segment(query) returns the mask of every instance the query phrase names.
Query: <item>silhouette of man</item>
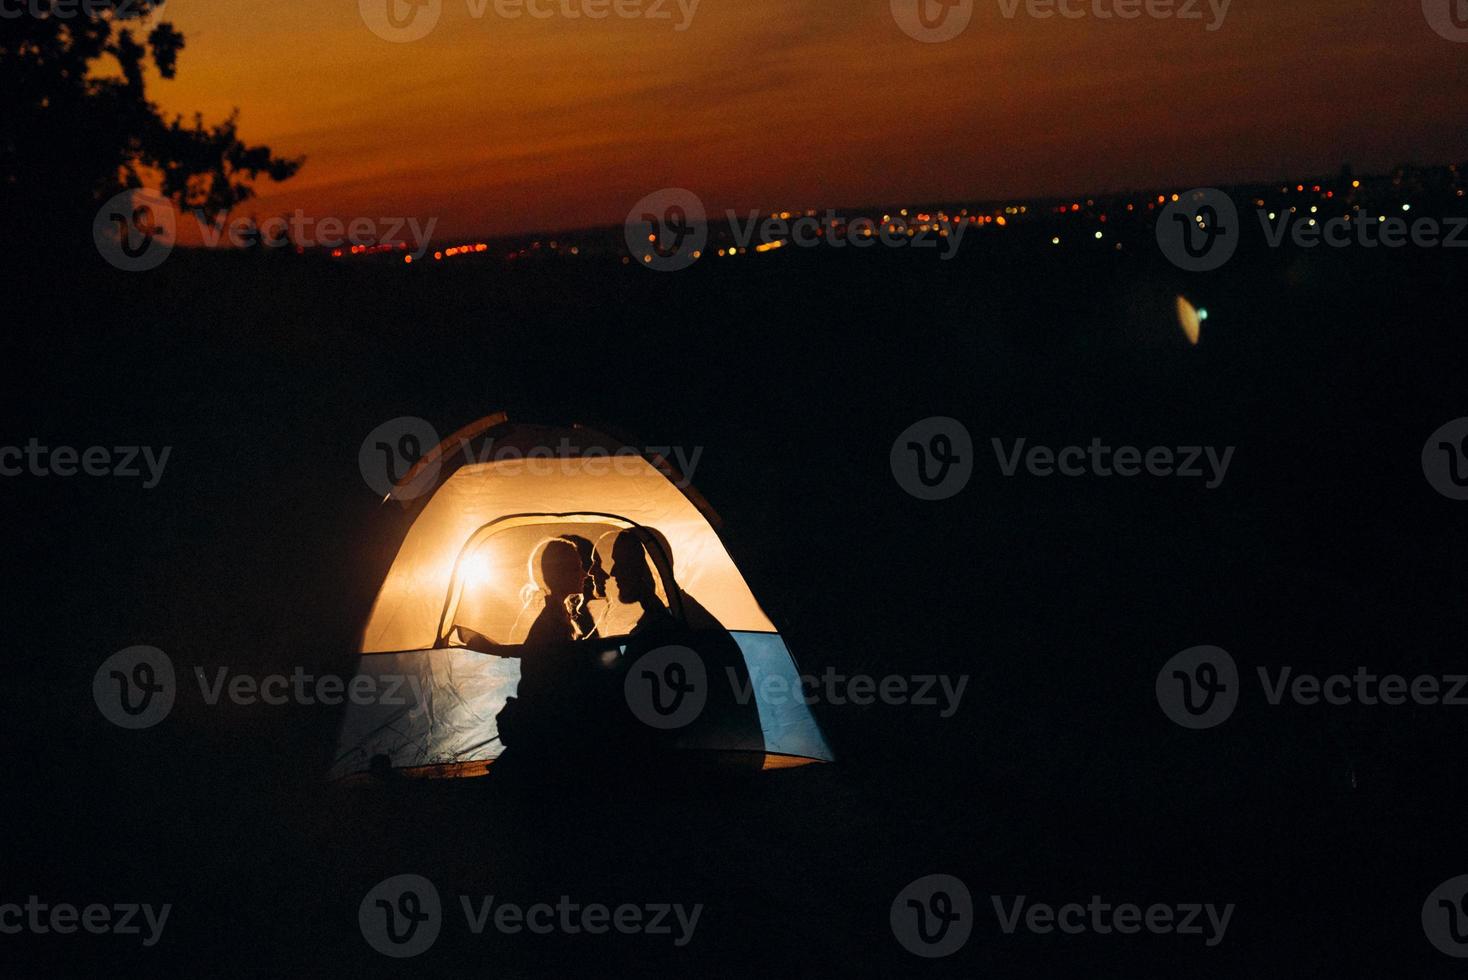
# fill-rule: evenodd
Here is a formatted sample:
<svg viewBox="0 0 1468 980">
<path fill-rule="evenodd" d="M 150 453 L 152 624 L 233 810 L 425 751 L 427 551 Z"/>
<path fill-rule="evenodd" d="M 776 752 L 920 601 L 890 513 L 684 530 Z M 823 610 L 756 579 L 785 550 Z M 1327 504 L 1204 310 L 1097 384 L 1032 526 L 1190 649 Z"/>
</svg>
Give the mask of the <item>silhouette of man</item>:
<svg viewBox="0 0 1468 980">
<path fill-rule="evenodd" d="M 629 635 L 637 637 L 670 633 L 677 627 L 676 621 L 658 595 L 656 579 L 643 542 L 634 530 L 628 529 L 618 535 L 613 543 L 610 577 L 615 585 L 618 601 L 625 604 L 641 606 L 642 613 Z"/>
<path fill-rule="evenodd" d="M 740 699 L 735 692 L 750 685 L 749 672 L 740 648 L 726 629 L 695 598 L 685 593 L 673 578 L 673 555 L 666 539 L 653 527 L 623 530 L 614 540 L 610 573 L 619 602 L 641 607 L 641 616 L 629 634 L 620 666 L 620 678 L 637 669 L 640 658 L 661 648 L 678 645 L 691 648 L 706 668 L 706 704 L 697 720 L 684 729 L 667 732 L 655 731 L 624 710 L 614 734 L 630 763 L 656 753 L 667 773 L 674 773 L 689 762 L 673 763 L 667 754 L 681 743 L 729 751 L 728 759 L 757 767 L 763 760 L 763 736 L 756 703 L 752 698 Z M 658 576 L 680 613 L 676 617 L 658 595 Z M 654 553 L 662 562 L 654 566 Z"/>
</svg>

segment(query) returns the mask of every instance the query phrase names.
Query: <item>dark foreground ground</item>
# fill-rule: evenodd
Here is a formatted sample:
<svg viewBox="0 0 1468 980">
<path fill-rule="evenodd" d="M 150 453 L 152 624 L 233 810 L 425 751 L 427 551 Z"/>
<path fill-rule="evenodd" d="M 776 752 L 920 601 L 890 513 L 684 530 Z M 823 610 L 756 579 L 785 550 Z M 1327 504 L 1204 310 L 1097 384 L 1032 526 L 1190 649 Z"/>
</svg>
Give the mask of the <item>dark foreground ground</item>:
<svg viewBox="0 0 1468 980">
<path fill-rule="evenodd" d="M 227 976 L 831 975 L 1186 976 L 1444 975 L 1457 964 L 1427 944 L 1418 916 L 1429 891 L 1468 868 L 1463 822 L 1468 707 L 1268 707 L 1253 668 L 1440 675 L 1464 671 L 1467 507 L 1437 495 L 1418 461 L 1428 434 L 1468 412 L 1465 262 L 1453 252 L 1244 253 L 1221 272 L 1194 278 L 1131 254 L 1018 251 L 1010 255 L 802 254 L 699 265 L 678 275 L 554 265 L 391 268 L 177 256 L 151 275 L 63 269 L 20 281 L 5 333 L 7 444 L 173 446 L 160 486 L 115 479 L 8 478 L 7 798 L 0 901 L 172 903 L 164 938 L 151 950 L 124 936 L 0 936 L 6 975 L 187 974 Z M 338 715 L 321 707 L 207 706 L 187 675 L 195 665 L 250 673 L 351 671 L 353 644 L 376 586 L 377 504 L 357 471 L 357 447 L 375 425 L 401 415 L 423 416 L 444 432 L 505 406 L 532 420 L 604 422 L 653 444 L 704 448 L 695 482 L 722 515 L 731 553 L 808 671 L 970 675 L 961 710 L 945 720 L 932 708 L 817 706 L 840 764 L 701 785 L 532 804 L 478 783 L 348 791 L 322 782 Z M 357 928 L 357 903 L 381 878 L 411 871 L 434 881 L 457 917 L 457 894 L 534 901 L 703 903 L 703 919 L 687 948 L 649 937 L 475 936 L 452 924 L 429 953 L 397 963 L 369 949 Z M 1237 447 L 1227 480 L 1002 478 L 989 438 L 1067 446 L 1100 437 L 1111 444 Z M 1224 942 L 1207 949 L 1203 937 L 1004 934 L 989 895 L 1049 902 L 1237 903 Z M 1206 642 L 1229 649 L 1252 685 L 1232 719 L 1212 731 L 1183 731 L 1158 710 L 1153 678 L 1173 653 Z M 92 672 L 112 652 L 137 643 L 164 648 L 185 675 L 173 716 L 151 731 L 125 732 L 100 718 L 91 698 Z M 928 504 L 903 493 L 890 472 L 887 451 L 903 428 L 935 414 L 962 419 L 979 449 L 975 479 L 957 498 Z M 972 940 L 949 960 L 920 961 L 894 941 L 888 907 L 905 884 L 934 872 L 962 877 L 979 906 Z M 1171 308 L 1179 290 L 1211 310 L 1199 348 L 1183 342 Z"/>
</svg>

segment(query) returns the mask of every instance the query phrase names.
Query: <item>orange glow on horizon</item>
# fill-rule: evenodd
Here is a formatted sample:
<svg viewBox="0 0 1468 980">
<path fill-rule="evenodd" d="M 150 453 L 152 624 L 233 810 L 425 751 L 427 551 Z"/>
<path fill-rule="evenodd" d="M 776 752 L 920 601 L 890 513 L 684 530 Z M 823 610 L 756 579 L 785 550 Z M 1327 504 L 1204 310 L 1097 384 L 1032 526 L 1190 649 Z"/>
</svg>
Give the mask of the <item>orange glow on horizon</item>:
<svg viewBox="0 0 1468 980">
<path fill-rule="evenodd" d="M 298 177 L 284 185 L 263 184 L 241 213 L 435 218 L 435 240 L 476 241 L 493 235 L 622 223 L 632 202 L 661 187 L 688 187 L 714 212 L 800 202 L 802 207 L 1047 196 L 1130 187 L 1205 187 L 1236 179 L 1334 173 L 1345 159 L 1376 173 L 1404 160 L 1445 161 L 1463 156 L 1456 95 L 1468 77 L 1468 60 L 1421 23 L 1385 6 L 1353 10 L 1339 54 L 1325 60 L 1298 57 L 1318 45 L 1320 23 L 1342 24 L 1337 5 L 1318 0 L 1231 11 L 1224 29 L 1209 34 L 1177 20 L 1143 18 L 1075 31 L 1059 20 L 1004 16 L 978 4 L 971 27 L 949 43 L 918 44 L 896 27 L 887 4 L 701 3 L 686 30 L 646 19 L 502 18 L 488 8 L 444 0 L 440 22 L 422 40 L 392 44 L 369 31 L 355 4 L 177 4 L 163 12 L 187 38 L 176 80 L 150 79 L 150 95 L 167 113 L 221 120 L 238 106 L 242 137 L 308 160 Z M 289 59 L 290 71 L 264 70 L 277 52 Z M 1228 85 L 1196 85 L 1199 77 L 1229 78 Z"/>
</svg>

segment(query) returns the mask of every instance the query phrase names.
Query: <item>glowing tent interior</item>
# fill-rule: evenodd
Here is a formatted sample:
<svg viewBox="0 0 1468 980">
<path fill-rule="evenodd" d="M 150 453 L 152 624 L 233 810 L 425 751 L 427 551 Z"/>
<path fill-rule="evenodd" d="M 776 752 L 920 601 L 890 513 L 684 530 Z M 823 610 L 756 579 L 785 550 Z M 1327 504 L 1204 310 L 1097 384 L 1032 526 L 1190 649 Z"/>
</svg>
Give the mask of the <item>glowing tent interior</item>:
<svg viewBox="0 0 1468 980">
<path fill-rule="evenodd" d="M 482 776 L 504 749 L 499 717 L 521 686 L 522 666 L 536 654 L 526 635 L 545 601 L 545 582 L 536 578 L 548 542 L 575 542 L 587 564 L 585 601 L 578 600 L 577 643 L 607 666 L 636 654 L 641 615 L 651 608 L 675 627 L 678 645 L 694 650 L 707 665 L 706 682 L 726 710 L 707 710 L 676 733 L 676 749 L 708 753 L 746 767 L 780 768 L 833 759 L 830 749 L 801 692 L 798 671 L 784 640 L 757 602 L 715 530 L 716 514 L 667 462 L 590 428 L 514 425 L 501 413 L 482 419 L 445 440 L 403 476 L 383 504 L 405 525 L 400 543 L 363 630 L 357 675 L 364 690 L 394 690 L 397 696 L 349 699 L 330 775 L 337 778 L 370 771 L 433 777 Z M 613 555 L 630 537 L 640 542 L 636 570 L 647 586 L 641 606 L 631 599 L 626 555 Z"/>
</svg>

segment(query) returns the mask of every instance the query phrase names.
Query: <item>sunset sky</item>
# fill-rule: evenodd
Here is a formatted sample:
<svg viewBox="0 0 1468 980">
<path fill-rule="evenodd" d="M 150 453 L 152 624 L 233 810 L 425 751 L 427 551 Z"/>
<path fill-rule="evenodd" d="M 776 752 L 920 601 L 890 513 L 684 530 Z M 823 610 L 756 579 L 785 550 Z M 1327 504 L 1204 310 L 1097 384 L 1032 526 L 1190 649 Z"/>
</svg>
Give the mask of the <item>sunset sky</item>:
<svg viewBox="0 0 1468 980">
<path fill-rule="evenodd" d="M 177 79 L 151 86 L 164 110 L 219 119 L 238 105 L 245 139 L 310 158 L 298 178 L 263 191 L 248 209 L 261 216 L 303 208 L 309 216 L 437 217 L 439 236 L 471 236 L 622 222 L 633 202 L 661 186 L 687 186 L 713 207 L 815 207 L 1037 195 L 1329 172 L 1348 160 L 1363 172 L 1409 160 L 1443 162 L 1468 157 L 1468 45 L 1445 40 L 1429 26 L 1419 0 L 1234 0 L 1218 30 L 1206 0 L 1199 5 L 1203 20 L 1095 18 L 1063 19 L 1004 15 L 1008 0 L 976 0 L 970 26 L 953 41 L 922 44 L 901 31 L 886 0 L 701 0 L 686 31 L 676 0 L 667 1 L 672 20 L 500 17 L 492 0 L 444 0 L 437 26 L 422 40 L 392 44 L 370 30 L 356 0 L 172 0 L 165 14 L 188 39 Z"/>
</svg>

